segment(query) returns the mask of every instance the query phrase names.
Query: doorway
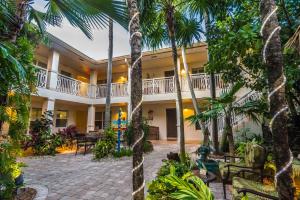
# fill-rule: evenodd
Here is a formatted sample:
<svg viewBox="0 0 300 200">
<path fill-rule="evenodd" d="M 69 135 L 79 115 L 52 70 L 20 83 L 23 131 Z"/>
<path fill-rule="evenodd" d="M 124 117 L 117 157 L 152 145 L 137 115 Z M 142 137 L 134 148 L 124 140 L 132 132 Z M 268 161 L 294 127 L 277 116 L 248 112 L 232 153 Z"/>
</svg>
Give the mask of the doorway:
<svg viewBox="0 0 300 200">
<path fill-rule="evenodd" d="M 170 108 L 166 109 L 167 132 L 167 139 L 170 140 L 177 140 L 177 119 L 176 108 Z"/>
</svg>

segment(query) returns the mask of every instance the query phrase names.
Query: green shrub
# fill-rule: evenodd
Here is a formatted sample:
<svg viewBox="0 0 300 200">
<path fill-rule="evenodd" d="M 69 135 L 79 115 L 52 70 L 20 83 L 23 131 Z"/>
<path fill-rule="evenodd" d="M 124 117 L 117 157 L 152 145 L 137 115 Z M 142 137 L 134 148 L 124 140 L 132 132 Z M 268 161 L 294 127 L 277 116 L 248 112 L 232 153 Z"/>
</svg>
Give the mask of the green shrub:
<svg viewBox="0 0 300 200">
<path fill-rule="evenodd" d="M 144 132 L 143 145 L 143 152 L 146 153 L 153 151 L 153 146 L 151 142 L 149 141 L 147 141 L 150 129 L 148 124 L 146 120 L 144 119 L 143 118 L 142 128 Z M 125 132 L 124 133 L 124 137 L 127 144 L 130 148 L 133 144 L 133 128 L 131 124 L 129 124 Z"/>
<path fill-rule="evenodd" d="M 12 195 L 16 188 L 15 181 L 16 178 L 21 175 L 21 168 L 25 165 L 22 163 L 17 162 L 15 157 L 18 152 L 16 152 L 16 147 L 15 147 L 9 143 L 5 142 L 4 142 L 0 144 L 0 199 L 6 200 L 8 199 L 12 199 Z"/>
<path fill-rule="evenodd" d="M 93 149 L 94 158 L 95 160 L 99 160 L 103 158 L 108 156 L 110 154 L 114 152 L 116 146 L 117 140 L 115 132 L 111 129 L 107 129 L 106 131 L 105 129 L 104 135 L 102 139 L 98 141 Z"/>
<path fill-rule="evenodd" d="M 146 141 L 144 142 L 143 151 L 145 153 L 152 152 L 154 148 L 152 143 L 150 141 Z"/>
<path fill-rule="evenodd" d="M 127 156 L 127 157 L 132 156 L 133 152 L 130 148 L 122 148 L 121 147 L 120 152 L 116 151 L 114 151 L 112 155 L 114 155 L 112 156 L 118 158 L 122 157 Z"/>
<path fill-rule="evenodd" d="M 62 139 L 60 135 L 51 133 L 51 127 L 53 123 L 52 118 L 53 120 L 53 115 L 51 111 L 46 111 L 42 116 L 40 120 L 37 120 L 32 123 L 30 132 L 30 136 L 26 142 L 25 143 L 24 148 L 32 147 L 33 151 L 35 155 L 55 155 L 56 151 L 56 148 L 62 145 Z"/>
<path fill-rule="evenodd" d="M 158 170 L 157 177 L 153 181 L 148 184 L 148 194 L 146 199 L 148 200 L 152 200 L 163 199 L 170 200 L 175 199 L 168 196 L 173 193 L 177 191 L 176 187 L 172 186 L 171 184 L 167 182 L 165 178 L 170 174 L 171 170 L 172 167 L 176 176 L 181 177 L 185 174 L 190 171 L 190 166 L 185 163 L 168 160 L 169 161 L 164 161 L 164 162 L 163 166 Z"/>
</svg>

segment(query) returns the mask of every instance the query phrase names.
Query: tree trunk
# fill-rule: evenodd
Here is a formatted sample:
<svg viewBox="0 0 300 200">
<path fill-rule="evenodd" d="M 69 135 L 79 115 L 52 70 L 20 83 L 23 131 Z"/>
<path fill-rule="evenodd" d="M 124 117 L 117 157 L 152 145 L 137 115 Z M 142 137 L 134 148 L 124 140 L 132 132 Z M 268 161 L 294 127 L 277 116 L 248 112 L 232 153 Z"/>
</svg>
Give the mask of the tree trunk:
<svg viewBox="0 0 300 200">
<path fill-rule="evenodd" d="M 284 79 L 283 70 L 283 58 L 281 50 L 282 50 L 279 32 L 275 30 L 278 26 L 278 20 L 275 12 L 269 19 L 266 23 L 263 29 L 263 41 L 266 46 L 266 51 L 265 58 L 267 70 L 267 74 L 270 92 L 271 92 L 281 85 Z M 290 151 L 288 141 L 288 133 L 287 124 L 288 120 L 286 112 L 281 112 L 275 119 L 272 128 L 271 126 L 273 137 L 273 147 L 277 171 L 283 169 L 290 160 Z M 285 170 L 277 177 L 277 190 L 279 194 L 279 199 L 294 199 L 295 195 L 295 188 L 293 183 L 292 174 L 292 170 L 291 165 Z M 285 87 L 283 86 L 278 90 L 270 96 L 270 116 L 275 116 L 280 110 L 286 106 L 285 91 Z M 261 0 L 261 6 L 260 8 L 262 21 L 264 21 L 266 18 L 276 7 L 274 0 Z M 272 37 L 271 33 L 274 33 Z"/>
<path fill-rule="evenodd" d="M 229 152 L 230 156 L 234 156 L 235 155 L 235 151 L 234 142 L 232 126 L 231 121 L 231 116 L 232 115 L 229 114 L 225 115 L 225 130 L 227 133 L 228 142 L 229 146 Z M 231 162 L 235 162 L 235 159 L 234 158 L 230 158 Z"/>
<path fill-rule="evenodd" d="M 131 35 L 133 36 L 130 41 L 131 47 L 131 64 L 136 66 L 131 66 L 131 100 L 131 104 L 133 109 L 132 116 L 131 120 L 133 129 L 133 138 L 136 143 L 133 147 L 133 170 L 133 174 L 132 178 L 133 186 L 133 200 L 144 200 L 144 186 L 143 188 L 144 181 L 143 164 L 141 164 L 143 161 L 143 139 L 139 140 L 142 136 L 142 108 L 143 107 L 139 106 L 142 100 L 142 63 L 140 58 L 141 54 L 141 47 L 142 39 L 140 34 L 136 33 L 140 31 L 140 21 L 138 13 L 139 13 L 138 7 L 137 0 L 128 0 L 128 5 L 129 15 L 132 20 L 129 29 Z"/>
<path fill-rule="evenodd" d="M 217 117 L 213 117 L 211 120 L 211 132 L 212 136 L 213 146 L 215 150 L 216 155 L 217 154 L 219 153 L 219 149 L 218 132 L 218 124 Z M 211 98 L 214 99 L 216 98 L 216 90 L 215 79 L 215 75 L 216 74 L 212 73 L 210 75 L 210 90 Z M 208 41 L 210 37 L 210 36 L 208 33 L 208 32 L 210 28 L 210 22 L 209 17 L 205 12 L 205 22 L 206 36 Z M 208 50 L 207 51 L 208 60 L 209 62 L 210 58 Z"/>
<path fill-rule="evenodd" d="M 26 21 L 27 12 L 28 6 L 28 1 L 26 0 L 17 0 L 16 3 L 16 19 L 17 23 L 14 27 L 13 26 L 11 30 L 11 34 L 10 41 L 14 43 L 15 43 L 19 34 L 23 28 Z"/>
<path fill-rule="evenodd" d="M 182 47 L 182 54 L 183 62 L 186 73 L 187 80 L 188 84 L 192 99 L 193 106 L 197 116 L 201 114 L 201 112 L 200 108 L 197 102 L 196 96 L 194 90 L 190 76 L 187 62 L 186 58 L 186 54 L 185 49 L 186 48 Z M 202 120 L 198 121 L 198 122 L 200 125 L 201 129 L 203 132 L 204 137 L 203 141 L 203 145 L 209 146 L 209 131 L 207 127 L 205 126 L 205 122 Z"/>
<path fill-rule="evenodd" d="M 177 53 L 177 48 L 175 38 L 175 26 L 174 11 L 174 7 L 170 5 L 168 9 L 167 10 L 167 23 L 168 27 L 169 37 L 171 41 L 172 48 L 172 52 L 174 68 L 175 80 L 176 90 L 178 105 L 179 120 L 179 124 L 180 150 L 180 154 L 182 161 L 185 161 L 185 143 L 184 128 L 183 109 L 182 97 L 180 85 L 178 68 L 177 61 L 178 56 Z"/>
<path fill-rule="evenodd" d="M 104 126 L 106 130 L 110 126 L 111 114 L 110 116 L 111 110 L 111 92 L 112 74 L 112 68 L 113 50 L 113 21 L 110 17 L 109 22 L 109 42 L 108 57 L 107 76 L 107 92 L 106 96 L 105 115 L 105 122 Z"/>
<path fill-rule="evenodd" d="M 219 153 L 219 149 L 218 132 L 218 121 L 217 117 L 213 117 L 211 120 L 211 129 L 212 135 L 213 145 L 215 149 L 215 153 L 217 154 Z M 210 75 L 210 91 L 211 97 L 212 99 L 216 99 L 216 90 L 215 79 L 215 75 L 216 74 L 212 73 Z"/>
</svg>

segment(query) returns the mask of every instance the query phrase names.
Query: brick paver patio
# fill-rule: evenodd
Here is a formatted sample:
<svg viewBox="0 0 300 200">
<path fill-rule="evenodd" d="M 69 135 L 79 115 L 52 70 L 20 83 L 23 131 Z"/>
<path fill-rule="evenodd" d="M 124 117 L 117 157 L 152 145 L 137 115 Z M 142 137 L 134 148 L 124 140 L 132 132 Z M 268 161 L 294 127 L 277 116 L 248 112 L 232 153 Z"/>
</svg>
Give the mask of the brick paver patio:
<svg viewBox="0 0 300 200">
<path fill-rule="evenodd" d="M 24 170 L 26 183 L 32 185 L 38 185 L 47 187 L 49 191 L 47 200 L 79 200 L 83 199 L 90 200 L 131 200 L 131 158 L 123 158 L 116 160 L 111 158 L 105 159 L 99 162 L 92 161 L 92 155 L 90 154 L 85 156 L 80 154 L 76 156 L 73 154 L 61 154 L 54 157 L 28 157 L 21 160 L 27 164 L 27 166 Z M 158 169 L 162 164 L 161 160 L 165 158 L 167 153 L 171 151 L 176 151 L 178 145 L 174 144 L 156 144 L 153 152 L 145 156 L 145 163 L 144 167 L 146 183 L 147 182 L 154 178 Z M 220 183 L 211 183 L 210 186 L 215 195 L 216 199 L 222 199 L 222 187 Z M 196 149 L 194 145 L 187 145 L 188 150 L 191 152 Z"/>
</svg>

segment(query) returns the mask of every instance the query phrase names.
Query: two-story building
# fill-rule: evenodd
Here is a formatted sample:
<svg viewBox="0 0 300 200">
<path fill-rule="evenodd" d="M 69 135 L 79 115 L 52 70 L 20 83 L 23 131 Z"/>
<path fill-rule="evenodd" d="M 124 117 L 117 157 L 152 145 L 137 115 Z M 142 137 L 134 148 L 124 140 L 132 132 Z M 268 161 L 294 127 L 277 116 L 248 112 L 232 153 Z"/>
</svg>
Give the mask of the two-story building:
<svg viewBox="0 0 300 200">
<path fill-rule="evenodd" d="M 50 41 L 47 46 L 42 44 L 36 49 L 36 65 L 38 68 L 38 87 L 37 94 L 32 95 L 31 121 L 38 119 L 45 110 L 54 110 L 54 132 L 64 128 L 70 125 L 76 125 L 81 132 L 87 132 L 93 130 L 103 129 L 106 91 L 106 78 L 107 60 L 94 60 L 55 37 L 50 35 Z M 159 127 L 159 138 L 162 140 L 173 139 L 177 139 L 176 118 L 176 94 L 174 78 L 174 69 L 172 61 L 172 52 L 170 48 L 166 48 L 155 51 L 144 52 L 142 61 L 143 85 L 143 115 L 150 125 Z M 128 72 L 128 66 L 125 59 L 130 59 L 128 55 L 113 58 L 111 102 L 112 108 L 112 120 L 116 120 L 118 116 L 118 112 L 121 107 L 123 116 L 126 120 L 128 107 L 130 100 L 129 96 L 128 83 L 130 79 Z M 210 76 L 204 73 L 204 66 L 207 61 L 207 45 L 204 43 L 199 43 L 187 49 L 186 53 L 193 86 L 198 100 L 201 105 L 206 103 L 200 99 L 210 96 Z M 179 55 L 178 60 L 183 101 L 183 112 L 185 118 L 194 114 L 190 93 L 186 79 L 186 73 L 183 66 L 180 51 L 178 51 Z M 202 140 L 201 128 L 185 120 L 185 135 L 187 141 Z M 217 94 L 219 94 L 225 86 L 219 75 L 216 75 L 216 84 Z"/>
</svg>

